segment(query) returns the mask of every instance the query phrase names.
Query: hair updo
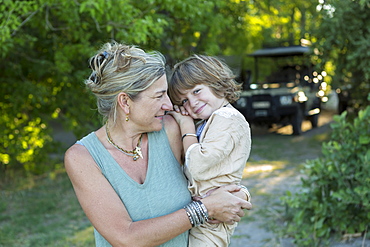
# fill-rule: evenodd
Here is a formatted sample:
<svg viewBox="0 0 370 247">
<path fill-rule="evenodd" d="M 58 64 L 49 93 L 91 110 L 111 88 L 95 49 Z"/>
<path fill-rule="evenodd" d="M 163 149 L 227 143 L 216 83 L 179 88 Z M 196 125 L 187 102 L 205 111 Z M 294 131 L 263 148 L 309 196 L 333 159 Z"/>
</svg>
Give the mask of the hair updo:
<svg viewBox="0 0 370 247">
<path fill-rule="evenodd" d="M 89 66 L 93 71 L 85 83 L 97 99 L 98 112 L 103 116 L 105 121 L 112 116 L 114 122 L 116 119 L 117 95 L 124 91 L 133 101 L 139 93 L 145 90 L 165 74 L 165 58 L 161 53 L 157 52 L 146 53 L 145 51 L 136 47 L 113 42 L 104 44 L 97 54 L 89 59 Z"/>
</svg>

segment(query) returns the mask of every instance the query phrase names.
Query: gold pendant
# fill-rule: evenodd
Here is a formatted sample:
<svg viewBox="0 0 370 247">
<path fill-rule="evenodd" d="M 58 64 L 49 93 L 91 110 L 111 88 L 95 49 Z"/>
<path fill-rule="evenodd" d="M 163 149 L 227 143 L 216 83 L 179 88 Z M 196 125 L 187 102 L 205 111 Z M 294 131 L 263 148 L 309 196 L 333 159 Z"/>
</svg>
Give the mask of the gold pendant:
<svg viewBox="0 0 370 247">
<path fill-rule="evenodd" d="M 141 148 L 137 146 L 136 145 L 134 152 L 135 153 L 143 159 L 142 152 L 141 153 Z"/>
</svg>

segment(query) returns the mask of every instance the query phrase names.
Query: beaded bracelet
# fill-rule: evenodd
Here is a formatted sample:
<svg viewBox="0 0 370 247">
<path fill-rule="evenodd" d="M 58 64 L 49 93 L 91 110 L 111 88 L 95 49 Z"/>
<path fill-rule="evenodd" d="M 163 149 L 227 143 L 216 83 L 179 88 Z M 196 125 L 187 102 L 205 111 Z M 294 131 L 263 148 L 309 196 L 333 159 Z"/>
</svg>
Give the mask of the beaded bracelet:
<svg viewBox="0 0 370 247">
<path fill-rule="evenodd" d="M 204 205 L 201 201 L 193 201 L 184 207 L 192 227 L 196 227 L 200 225 L 206 223 L 204 222 L 208 221 L 208 211 Z"/>
</svg>

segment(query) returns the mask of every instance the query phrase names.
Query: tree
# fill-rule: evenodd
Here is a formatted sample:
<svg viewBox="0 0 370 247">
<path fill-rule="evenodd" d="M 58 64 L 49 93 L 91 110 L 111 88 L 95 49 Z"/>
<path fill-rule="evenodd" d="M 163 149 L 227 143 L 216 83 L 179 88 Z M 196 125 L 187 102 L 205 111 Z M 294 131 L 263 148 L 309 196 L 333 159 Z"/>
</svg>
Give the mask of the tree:
<svg viewBox="0 0 370 247">
<path fill-rule="evenodd" d="M 219 38 L 222 34 L 222 30 L 231 29 L 231 23 L 246 11 L 237 7 L 244 2 L 223 0 L 211 1 L 153 0 L 133 1 L 103 0 L 80 0 L 72 1 L 40 0 L 22 1 L 0 0 L 0 22 L 1 82 L 0 86 L 3 97 L 0 101 L 3 113 L 0 117 L 0 122 L 4 134 L 1 135 L 0 156 L 0 166 L 4 171 L 10 168 L 22 168 L 33 173 L 42 173 L 55 167 L 49 167 L 47 154 L 57 147 L 52 143 L 50 121 L 61 121 L 79 137 L 98 126 L 96 111 L 91 110 L 95 100 L 84 90 L 83 81 L 88 75 L 87 60 L 100 45 L 111 40 L 115 40 L 137 45 L 147 50 L 154 49 L 166 54 L 170 61 L 183 58 L 193 52 L 208 52 L 212 54 L 221 53 Z M 226 39 L 223 48 L 230 47 Z"/>
<path fill-rule="evenodd" d="M 289 41 L 295 43 L 303 37 L 310 38 L 310 26 L 315 15 L 316 0 L 290 2 L 265 0 L 260 1 L 244 0 L 216 0 L 210 1 L 188 0 L 144 0 L 140 1 L 100 0 L 75 0 L 71 1 L 43 0 L 16 1 L 10 0 L 0 0 L 0 40 L 1 64 L 0 87 L 3 97 L 0 104 L 4 112 L 0 117 L 0 123 L 5 133 L 1 136 L 0 155 L 0 168 L 5 169 L 18 167 L 40 173 L 50 168 L 40 166 L 42 160 L 48 159 L 47 154 L 56 148 L 51 137 L 50 121 L 63 122 L 67 129 L 72 130 L 78 138 L 97 127 L 99 122 L 96 111 L 92 110 L 95 100 L 84 89 L 83 80 L 88 77 L 87 58 L 104 43 L 113 40 L 137 45 L 147 50 L 157 50 L 165 54 L 170 66 L 193 53 L 204 53 L 210 55 L 241 55 L 252 52 L 264 43 Z"/>
<path fill-rule="evenodd" d="M 358 109 L 364 108 L 368 103 L 366 99 L 370 89 L 369 83 L 370 77 L 370 0 L 327 0 L 318 6 L 322 13 L 322 21 L 314 35 L 318 37 L 315 46 L 320 64 L 323 68 L 330 63 L 334 65 L 332 84 L 335 87 L 345 87 L 350 88 L 351 96 L 355 101 L 353 106 Z"/>
<path fill-rule="evenodd" d="M 250 11 L 246 17 L 248 23 L 250 23 L 251 32 L 254 32 L 253 37 L 258 39 L 262 39 L 262 42 L 268 46 L 289 45 L 299 45 L 301 38 L 312 40 L 311 29 L 320 24 L 317 22 L 318 14 L 316 10 L 317 0 L 301 1 L 286 1 L 282 0 L 276 1 L 264 0 L 266 1 L 253 1 L 249 6 Z M 262 37 L 257 34 L 261 33 Z"/>
</svg>

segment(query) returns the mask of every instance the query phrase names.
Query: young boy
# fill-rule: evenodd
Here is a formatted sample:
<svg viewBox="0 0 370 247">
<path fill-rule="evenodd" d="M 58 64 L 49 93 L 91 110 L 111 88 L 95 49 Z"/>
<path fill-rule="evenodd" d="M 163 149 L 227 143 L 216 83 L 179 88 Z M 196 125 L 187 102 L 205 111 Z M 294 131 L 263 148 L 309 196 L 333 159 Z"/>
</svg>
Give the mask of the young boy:
<svg viewBox="0 0 370 247">
<path fill-rule="evenodd" d="M 188 187 L 193 197 L 205 197 L 210 190 L 226 184 L 240 184 L 244 167 L 249 156 L 251 147 L 251 138 L 249 125 L 242 114 L 231 105 L 239 98 L 240 86 L 235 81 L 231 70 L 223 63 L 214 57 L 199 55 L 195 55 L 175 65 L 174 70 L 169 82 L 169 95 L 174 104 L 175 111 L 170 113 L 176 120 L 180 126 L 185 156 L 185 165 L 184 170 L 189 182 Z M 205 224 L 192 228 L 189 237 L 189 247 L 202 246 L 228 246 L 237 223 L 231 224 L 206 222 Z M 195 127 L 194 120 L 200 120 Z"/>
</svg>

